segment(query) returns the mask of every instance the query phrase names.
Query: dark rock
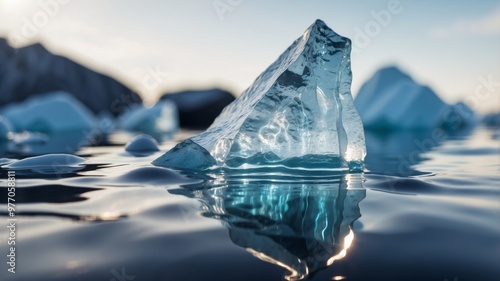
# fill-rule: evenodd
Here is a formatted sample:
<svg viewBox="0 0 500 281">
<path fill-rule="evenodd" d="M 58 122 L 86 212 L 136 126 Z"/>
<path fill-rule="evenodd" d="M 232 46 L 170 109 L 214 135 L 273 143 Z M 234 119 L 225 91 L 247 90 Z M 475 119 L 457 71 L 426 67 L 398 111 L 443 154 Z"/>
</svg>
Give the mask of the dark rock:
<svg viewBox="0 0 500 281">
<path fill-rule="evenodd" d="M 197 129 L 204 129 L 208 128 L 225 107 L 235 99 L 231 93 L 217 88 L 204 90 L 190 90 L 174 93 L 168 93 L 163 95 L 160 100 L 169 100 L 174 102 L 178 108 L 179 116 L 180 126 L 184 128 Z"/>
<path fill-rule="evenodd" d="M 67 58 L 53 54 L 38 43 L 17 49 L 10 47 L 5 39 L 0 38 L 0 106 L 13 102 L 19 102 L 31 96 L 56 91 L 64 91 L 70 93 L 96 114 L 108 112 L 116 116 L 120 114 L 130 105 L 142 102 L 140 97 L 134 92 L 119 82 L 110 77 L 87 68 Z"/>
<path fill-rule="evenodd" d="M 485 125 L 489 127 L 500 127 L 500 112 L 496 112 L 498 113 L 490 113 L 484 116 L 482 120 Z"/>
</svg>

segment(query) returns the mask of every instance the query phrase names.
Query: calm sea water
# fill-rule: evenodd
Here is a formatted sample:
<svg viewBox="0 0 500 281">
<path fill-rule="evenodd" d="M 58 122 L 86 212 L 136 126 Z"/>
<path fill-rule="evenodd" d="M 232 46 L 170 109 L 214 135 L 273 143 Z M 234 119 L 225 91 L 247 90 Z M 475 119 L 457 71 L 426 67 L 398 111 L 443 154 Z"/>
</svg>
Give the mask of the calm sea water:
<svg viewBox="0 0 500 281">
<path fill-rule="evenodd" d="M 9 264 L 7 193 L 7 170 L 1 171 L 0 276 L 0 280 L 95 280 L 112 281 L 135 280 L 366 280 L 500 280 L 500 142 L 497 131 L 481 127 L 443 136 L 440 131 L 409 133 L 367 133 L 366 173 L 316 180 L 226 178 L 192 175 L 188 178 L 165 169 L 153 167 L 149 163 L 175 143 L 164 142 L 163 152 L 138 157 L 126 153 L 121 145 L 85 148 L 76 154 L 87 159 L 87 166 L 58 176 L 46 175 L 32 171 L 16 172 L 16 230 L 15 273 L 8 272 Z"/>
</svg>

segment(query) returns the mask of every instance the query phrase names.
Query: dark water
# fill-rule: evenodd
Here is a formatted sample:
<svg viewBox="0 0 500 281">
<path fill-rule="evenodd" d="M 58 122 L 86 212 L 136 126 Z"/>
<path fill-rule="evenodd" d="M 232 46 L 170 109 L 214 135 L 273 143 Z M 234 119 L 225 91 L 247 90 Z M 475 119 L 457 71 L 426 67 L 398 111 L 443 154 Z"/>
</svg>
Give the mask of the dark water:
<svg viewBox="0 0 500 281">
<path fill-rule="evenodd" d="M 15 274 L 8 272 L 8 247 L 7 170 L 1 170 L 0 214 L 3 222 L 0 231 L 0 280 L 232 280 L 405 280 L 500 280 L 500 141 L 492 137 L 495 131 L 483 127 L 444 136 L 438 132 L 398 133 L 367 133 L 366 173 L 312 181 L 207 177 L 187 178 L 166 169 L 154 167 L 148 164 L 162 153 L 138 157 L 125 153 L 122 146 L 84 148 L 76 154 L 87 159 L 86 166 L 57 176 L 25 171 L 16 173 L 16 254 Z M 174 144 L 168 142 L 164 144 L 164 151 Z"/>
</svg>

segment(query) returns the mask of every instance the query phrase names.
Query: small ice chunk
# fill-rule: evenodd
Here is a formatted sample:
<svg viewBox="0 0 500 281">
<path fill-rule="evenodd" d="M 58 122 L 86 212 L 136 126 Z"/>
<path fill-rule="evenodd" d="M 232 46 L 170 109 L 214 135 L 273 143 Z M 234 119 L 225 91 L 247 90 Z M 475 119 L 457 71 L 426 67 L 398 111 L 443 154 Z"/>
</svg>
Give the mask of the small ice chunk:
<svg viewBox="0 0 500 281">
<path fill-rule="evenodd" d="M 199 180 L 194 180 L 186 177 L 177 173 L 172 170 L 160 167 L 141 167 L 126 173 L 116 178 L 115 177 L 115 181 L 127 184 L 131 184 L 135 186 L 140 185 L 163 185 L 182 184 L 195 183 Z"/>
<path fill-rule="evenodd" d="M 2 165 L 6 165 L 14 162 L 18 160 L 14 159 L 6 158 L 0 158 L 0 166 Z"/>
<path fill-rule="evenodd" d="M 177 108 L 174 103 L 170 101 L 164 100 L 165 101 L 160 101 L 152 107 L 148 108 L 142 105 L 137 105 L 128 109 L 130 110 L 120 117 L 120 127 L 126 131 L 141 132 L 155 135 L 158 134 L 172 134 L 179 128 Z"/>
<path fill-rule="evenodd" d="M 76 171 L 80 170 L 84 168 L 85 159 L 74 155 L 68 154 L 48 154 L 46 155 L 31 157 L 20 160 L 1 166 L 4 170 L 5 169 L 20 171 L 31 171 L 35 173 L 42 174 L 63 174 L 72 173 Z"/>
<path fill-rule="evenodd" d="M 154 152 L 159 151 L 158 144 L 158 143 L 154 138 L 149 135 L 145 134 L 141 134 L 141 135 L 136 136 L 127 143 L 125 149 L 126 151 L 134 153 L 141 153 Z"/>
<path fill-rule="evenodd" d="M 156 165 L 189 170 L 204 170 L 220 168 L 230 170 L 271 168 L 314 171 L 319 170 L 337 171 L 360 170 L 366 153 L 363 126 L 354 106 L 350 89 L 352 79 L 350 62 L 351 40 L 339 35 L 332 30 L 321 20 L 317 20 L 268 69 L 264 71 L 242 95 L 229 105 L 206 131 L 181 143 L 152 163 Z"/>
<path fill-rule="evenodd" d="M 92 112 L 72 96 L 65 92 L 52 92 L 42 95 L 37 95 L 26 100 L 21 103 L 11 104 L 0 109 L 0 113 L 11 122 L 15 131 L 46 132 L 53 133 L 57 132 L 78 131 L 90 131 L 96 126 L 96 119 Z"/>
</svg>

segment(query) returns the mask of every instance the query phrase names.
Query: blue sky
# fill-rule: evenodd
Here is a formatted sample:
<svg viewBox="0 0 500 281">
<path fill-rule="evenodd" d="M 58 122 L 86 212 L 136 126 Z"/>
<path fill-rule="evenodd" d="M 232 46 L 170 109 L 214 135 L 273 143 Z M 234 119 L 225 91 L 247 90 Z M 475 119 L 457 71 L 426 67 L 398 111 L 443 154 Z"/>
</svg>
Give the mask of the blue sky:
<svg viewBox="0 0 500 281">
<path fill-rule="evenodd" d="M 68 56 L 84 64 L 111 74 L 140 92 L 152 103 L 161 92 L 190 87 L 200 88 L 215 85 L 226 87 L 238 94 L 243 90 L 319 17 L 338 33 L 352 39 L 356 50 L 352 55 L 353 89 L 354 95 L 363 82 L 377 69 L 388 64 L 397 64 L 421 83 L 430 85 L 445 101 L 452 102 L 465 99 L 476 110 L 482 112 L 498 110 L 500 103 L 500 1 L 485 0 L 481 1 L 450 0 L 432 1 L 387 0 L 351 1 L 318 0 L 312 1 L 279 0 L 274 1 L 254 0 L 201 0 L 197 1 L 175 0 L 0 0 L 0 35 L 6 36 L 17 47 L 41 40 L 51 51 Z"/>
</svg>

